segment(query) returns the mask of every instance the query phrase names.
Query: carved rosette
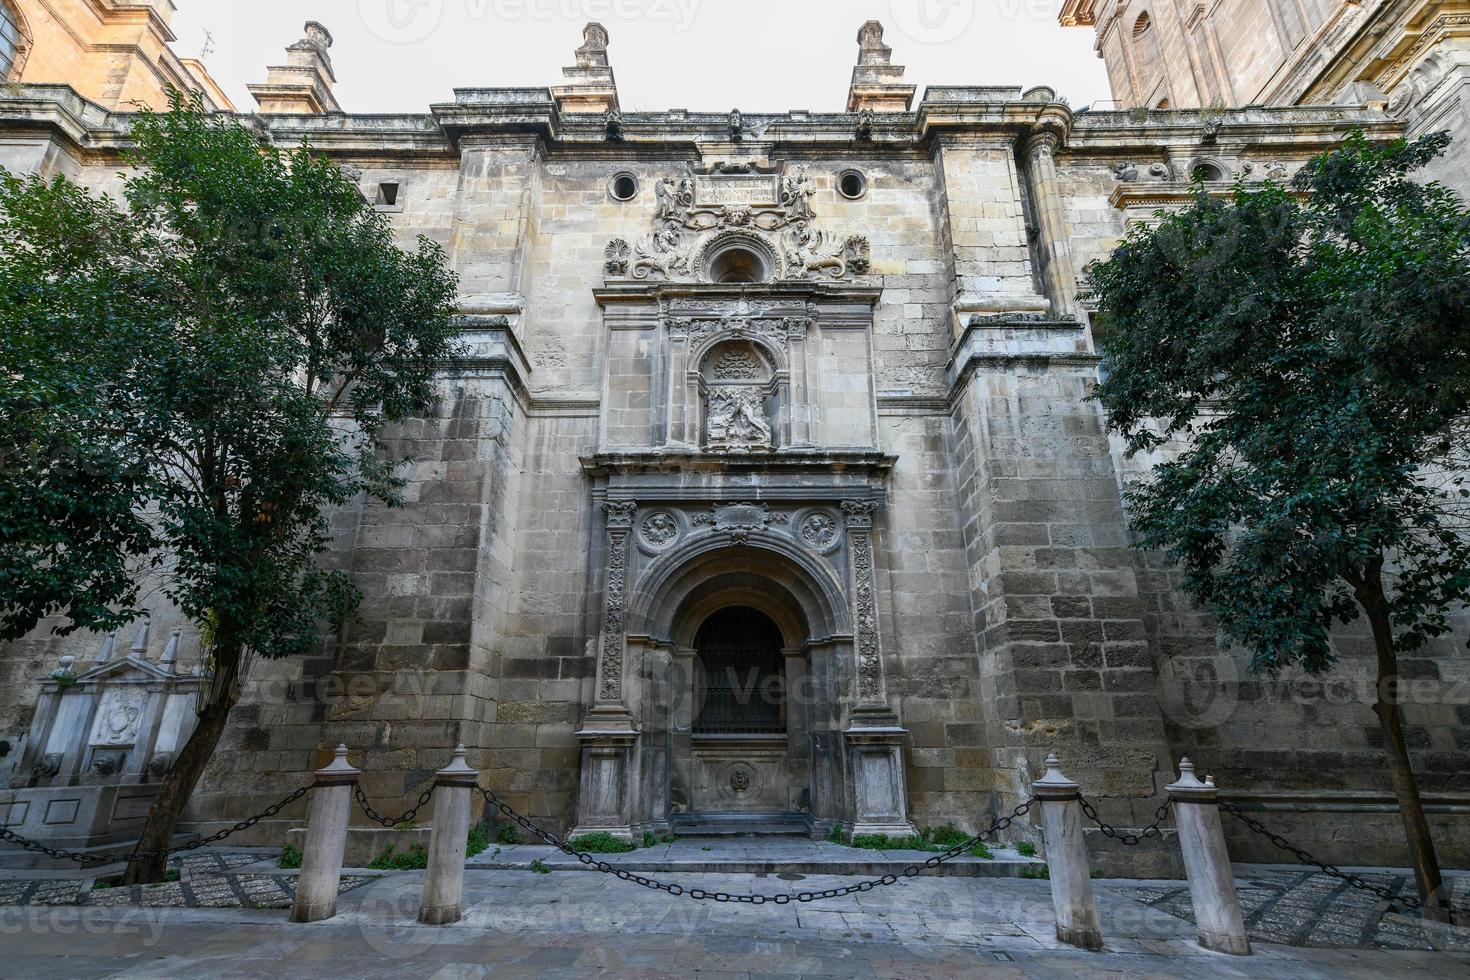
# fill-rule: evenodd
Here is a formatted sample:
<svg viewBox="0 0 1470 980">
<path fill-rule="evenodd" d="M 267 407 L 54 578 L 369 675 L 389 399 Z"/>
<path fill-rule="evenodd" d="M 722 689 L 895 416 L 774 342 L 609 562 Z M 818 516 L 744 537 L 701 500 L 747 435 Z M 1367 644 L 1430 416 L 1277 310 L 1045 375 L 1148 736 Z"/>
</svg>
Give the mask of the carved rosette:
<svg viewBox="0 0 1470 980">
<path fill-rule="evenodd" d="M 875 596 L 875 580 L 871 535 L 877 504 L 870 501 L 843 501 L 842 508 L 848 532 L 852 559 L 854 608 L 857 637 L 856 654 L 859 703 L 886 706 L 881 655 L 881 642 Z"/>
<path fill-rule="evenodd" d="M 618 702 L 622 700 L 625 642 L 624 630 L 627 592 L 628 541 L 638 503 L 630 501 L 609 501 L 604 503 L 609 538 L 601 658 L 598 673 L 599 681 L 598 700 L 604 702 Z"/>
</svg>

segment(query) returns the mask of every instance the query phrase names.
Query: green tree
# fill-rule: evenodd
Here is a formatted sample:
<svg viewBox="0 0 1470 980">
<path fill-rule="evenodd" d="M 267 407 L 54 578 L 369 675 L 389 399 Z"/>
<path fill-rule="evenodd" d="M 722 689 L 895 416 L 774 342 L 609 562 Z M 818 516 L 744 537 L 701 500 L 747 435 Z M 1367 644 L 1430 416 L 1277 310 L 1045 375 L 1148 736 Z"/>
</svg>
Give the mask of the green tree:
<svg viewBox="0 0 1470 980">
<path fill-rule="evenodd" d="M 212 683 L 198 708 L 198 726 L 165 779 L 138 846 L 143 852 L 165 847 L 225 727 L 252 658 L 278 659 L 307 652 L 322 641 L 325 621 L 340 625 L 361 598 L 346 573 L 325 568 L 330 510 L 364 494 L 393 504 L 403 484 L 383 439 L 384 427 L 431 409 L 437 369 L 460 352 L 452 317 L 458 285 L 439 246 L 421 238 L 414 253 L 398 248 L 388 225 L 332 163 L 313 153 L 266 148 L 249 128 L 175 96 L 167 113 L 140 113 L 132 123 L 134 171 L 124 179 L 125 210 L 66 181 L 0 174 L 0 577 L 0 638 L 14 639 L 56 616 L 55 632 L 113 629 L 138 615 L 144 589 L 160 590 L 200 629 Z M 161 881 L 163 860 L 136 861 L 129 881 Z"/>
<path fill-rule="evenodd" d="M 1398 656 L 1450 631 L 1448 612 L 1470 597 L 1470 547 L 1464 531 L 1465 474 L 1445 469 L 1470 414 L 1470 216 L 1452 191 L 1411 177 L 1448 144 L 1443 134 L 1376 146 L 1357 134 L 1309 163 L 1291 186 L 1239 184 L 1228 200 L 1199 196 L 1191 207 L 1129 234 L 1110 258 L 1091 267 L 1092 288 L 1108 331 L 1102 343 L 1109 371 L 1095 393 L 1131 455 L 1165 446 L 1180 450 L 1126 492 L 1136 547 L 1163 551 L 1184 570 L 1186 591 L 1212 610 L 1225 634 L 1252 653 L 1252 671 L 1272 673 L 1295 664 L 1314 674 L 1335 666 L 1331 627 L 1366 618 L 1378 660 L 1376 714 L 1426 916 L 1447 918 L 1439 869 L 1403 735 Z"/>
</svg>

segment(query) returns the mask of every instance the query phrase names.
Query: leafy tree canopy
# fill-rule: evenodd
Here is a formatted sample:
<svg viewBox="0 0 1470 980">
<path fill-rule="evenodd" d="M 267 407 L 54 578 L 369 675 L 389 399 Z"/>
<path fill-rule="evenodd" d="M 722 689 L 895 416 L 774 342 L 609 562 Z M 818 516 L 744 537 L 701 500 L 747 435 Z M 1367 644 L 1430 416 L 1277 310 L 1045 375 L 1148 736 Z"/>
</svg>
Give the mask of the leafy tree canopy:
<svg viewBox="0 0 1470 980">
<path fill-rule="evenodd" d="M 66 181 L 0 174 L 0 596 L 0 638 L 16 638 L 56 615 L 58 631 L 114 628 L 136 617 L 149 589 L 157 587 L 205 630 L 213 650 L 283 657 L 310 649 L 323 617 L 340 618 L 356 604 L 357 592 L 346 575 L 323 568 L 319 559 L 331 540 L 327 511 L 364 493 L 392 502 L 401 484 L 382 438 L 385 425 L 427 411 L 434 399 L 434 370 L 458 351 L 452 319 L 457 284 L 438 245 L 421 238 L 412 252 L 399 249 L 386 222 L 331 162 L 308 151 L 263 148 L 252 130 L 175 97 L 168 113 L 135 116 L 133 170 L 123 181 L 124 206 Z"/>
<path fill-rule="evenodd" d="M 1470 547 L 1464 533 L 1465 477 L 1444 467 L 1458 453 L 1470 413 L 1470 214 L 1451 191 L 1411 176 L 1448 144 L 1443 134 L 1375 146 L 1359 134 L 1311 162 L 1290 186 L 1239 183 L 1227 200 L 1200 196 L 1191 207 L 1133 232 L 1089 274 L 1107 332 L 1101 343 L 1110 370 L 1095 392 L 1131 454 L 1158 451 L 1162 463 L 1126 494 L 1138 546 L 1164 551 L 1185 571 L 1187 591 L 1212 608 L 1225 632 L 1254 653 L 1253 669 L 1272 671 L 1295 663 L 1317 672 L 1334 664 L 1329 627 L 1355 619 L 1366 604 L 1383 603 L 1402 650 L 1448 631 L 1448 612 L 1470 596 Z"/>
</svg>

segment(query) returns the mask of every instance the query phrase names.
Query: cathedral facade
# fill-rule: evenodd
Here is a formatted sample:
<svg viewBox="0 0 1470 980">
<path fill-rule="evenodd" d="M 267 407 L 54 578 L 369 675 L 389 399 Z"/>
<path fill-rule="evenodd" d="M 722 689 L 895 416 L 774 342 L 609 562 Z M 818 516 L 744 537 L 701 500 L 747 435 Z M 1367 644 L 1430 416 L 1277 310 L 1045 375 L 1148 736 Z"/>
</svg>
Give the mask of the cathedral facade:
<svg viewBox="0 0 1470 980">
<path fill-rule="evenodd" d="M 1233 174 L 1282 180 L 1355 128 L 1385 139 L 1403 133 L 1403 122 L 1364 105 L 1154 112 L 1073 111 L 1048 88 L 941 86 L 916 94 L 874 23 L 863 25 L 848 103 L 843 112 L 646 112 L 621 109 L 605 29 L 591 23 L 559 86 L 466 90 L 418 115 L 358 115 L 335 110 L 327 31 L 313 24 L 256 93 L 269 140 L 329 153 L 402 234 L 441 241 L 461 278 L 460 323 L 472 356 L 444 372 L 439 412 L 396 432 L 396 447 L 411 458 L 404 506 L 343 509 L 331 561 L 351 571 L 366 597 L 356 620 L 309 659 L 259 664 L 191 811 L 191 828 L 223 827 L 292 789 L 342 741 L 384 810 L 409 802 L 458 741 L 506 800 L 551 829 L 628 836 L 759 822 L 806 834 L 898 832 L 950 822 L 975 830 L 1024 800 L 1046 754 L 1055 750 L 1110 824 L 1148 825 L 1182 754 L 1217 777 L 1223 797 L 1276 810 L 1276 825 L 1331 860 L 1403 861 L 1371 703 L 1372 645 L 1356 633 L 1341 636 L 1343 699 L 1253 677 L 1161 562 L 1130 549 L 1120 486 L 1152 461 L 1124 459 L 1089 394 L 1100 370 L 1085 293 L 1085 269 L 1134 224 L 1189 201 L 1192 181 L 1224 193 Z M 17 85 L 0 98 L 0 165 L 114 189 L 127 117 L 57 85 Z M 1427 701 L 1407 714 L 1427 802 L 1449 861 L 1464 860 L 1470 724 L 1462 630 L 1410 662 Z M 36 634 L 0 653 L 0 723 L 14 785 L 32 785 L 44 746 L 25 746 L 38 691 L 63 652 L 86 664 L 103 639 Z M 1113 870 L 1167 873 L 1165 852 L 1118 854 L 1098 839 L 1099 863 Z M 177 618 L 161 607 L 140 639 L 141 659 Z M 300 816 L 259 824 L 256 843 L 278 843 Z M 187 669 L 199 646 L 186 629 L 169 661 Z M 1276 860 L 1242 837 L 1238 856 Z"/>
</svg>

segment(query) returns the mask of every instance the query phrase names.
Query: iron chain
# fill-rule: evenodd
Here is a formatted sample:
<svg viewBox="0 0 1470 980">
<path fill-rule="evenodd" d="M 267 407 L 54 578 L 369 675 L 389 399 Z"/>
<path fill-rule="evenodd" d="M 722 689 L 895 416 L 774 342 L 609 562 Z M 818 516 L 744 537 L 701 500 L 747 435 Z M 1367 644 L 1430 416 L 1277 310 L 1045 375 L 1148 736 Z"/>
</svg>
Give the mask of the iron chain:
<svg viewBox="0 0 1470 980">
<path fill-rule="evenodd" d="M 434 790 L 432 778 L 426 785 L 416 803 L 407 811 L 397 818 L 385 818 L 373 807 L 359 784 L 354 784 L 354 793 L 357 803 L 369 820 L 390 829 L 413 821 L 421 808 L 431 800 Z"/>
<path fill-rule="evenodd" d="M 1272 831 L 1231 803 L 1219 801 L 1220 809 L 1238 818 L 1254 832 L 1265 837 L 1278 847 L 1293 854 L 1302 863 L 1316 866 L 1329 876 L 1343 881 L 1352 887 L 1369 892 L 1387 901 L 1397 902 L 1410 909 L 1421 909 L 1424 903 L 1416 897 L 1396 894 L 1388 888 L 1372 884 L 1360 876 L 1320 861 L 1304 850 Z"/>
<path fill-rule="evenodd" d="M 103 854 L 80 852 L 51 847 L 43 843 L 26 838 L 4 827 L 0 827 L 0 838 L 15 844 L 25 850 L 43 854 L 57 860 L 67 860 L 80 864 L 107 864 L 117 862 L 136 863 L 190 851 L 216 843 L 253 826 L 262 820 L 276 815 L 287 806 L 302 798 L 310 790 L 311 786 L 303 786 L 259 813 L 212 835 L 180 846 L 161 850 L 137 851 L 126 854 Z"/>
<path fill-rule="evenodd" d="M 549 845 L 579 860 L 583 865 L 605 874 L 675 896 L 686 896 L 693 900 L 756 905 L 772 904 L 809 903 L 872 890 L 876 887 L 896 884 L 902 878 L 913 878 L 966 852 L 984 839 L 1004 830 L 1035 806 L 1034 799 L 1021 803 L 1009 814 L 996 820 L 990 827 L 967 840 L 902 871 L 838 888 L 790 893 L 742 895 L 694 888 L 660 881 L 615 866 L 590 854 L 578 851 L 557 836 L 545 831 L 517 812 L 487 788 L 477 787 L 487 802 L 522 828 Z"/>
<path fill-rule="evenodd" d="M 1080 806 L 1086 816 L 1100 828 L 1104 835 L 1128 846 L 1136 846 L 1144 840 L 1161 834 L 1161 825 L 1173 801 L 1167 798 L 1156 810 L 1154 822 L 1136 833 L 1121 832 L 1101 820 L 1092 804 L 1084 797 L 1079 795 Z"/>
</svg>

